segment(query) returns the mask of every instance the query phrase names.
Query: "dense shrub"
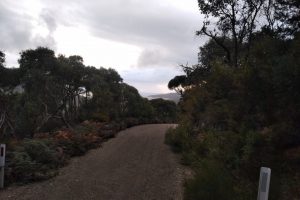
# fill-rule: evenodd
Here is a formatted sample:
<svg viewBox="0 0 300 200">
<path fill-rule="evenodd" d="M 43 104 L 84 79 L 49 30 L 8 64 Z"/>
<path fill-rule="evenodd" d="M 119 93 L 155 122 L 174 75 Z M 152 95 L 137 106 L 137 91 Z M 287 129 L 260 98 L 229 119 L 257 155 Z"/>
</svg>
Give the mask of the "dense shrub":
<svg viewBox="0 0 300 200">
<path fill-rule="evenodd" d="M 165 143 L 171 145 L 172 150 L 177 153 L 182 152 L 185 150 L 190 149 L 189 147 L 192 145 L 191 142 L 192 141 L 190 137 L 190 128 L 186 125 L 180 125 L 175 129 L 171 128 L 167 130 L 167 132 L 165 136 Z"/>
<path fill-rule="evenodd" d="M 191 192 L 190 196 L 197 198 L 198 192 L 202 191 L 201 179 L 205 180 L 209 177 L 213 177 L 214 171 L 206 170 L 203 160 L 216 161 L 222 166 L 224 171 L 232 177 L 234 198 L 239 199 L 255 199 L 259 172 L 260 167 L 268 167 L 272 169 L 272 176 L 270 190 L 270 199 L 285 199 L 286 194 L 292 194 L 289 199 L 297 199 L 300 192 L 289 185 L 299 185 L 299 162 L 300 132 L 299 120 L 300 116 L 300 84 L 299 33 L 288 39 L 279 38 L 277 34 L 264 29 L 254 33 L 250 51 L 246 52 L 241 47 L 240 59 L 236 66 L 223 60 L 225 54 L 219 54 L 222 49 L 214 39 L 209 40 L 201 49 L 198 65 L 190 66 L 182 66 L 185 73 L 179 81 L 172 85 L 176 77 L 170 81 L 173 89 L 182 90 L 182 98 L 180 102 L 181 118 L 183 119 L 177 129 L 167 134 L 166 142 L 172 145 L 175 150 L 182 153 L 182 163 L 192 166 L 197 175 L 186 188 Z M 228 38 L 228 45 L 232 44 L 232 38 Z M 217 189 L 218 185 L 212 184 L 209 186 Z M 216 6 L 209 1 L 216 12 Z M 190 128 L 184 129 L 187 123 Z M 206 174 L 198 174 L 203 170 Z M 244 54 L 250 56 L 245 59 Z M 212 179 L 215 184 L 217 179 Z M 202 199 L 209 199 L 209 196 Z"/>
<path fill-rule="evenodd" d="M 8 182 L 8 183 L 15 182 L 24 182 L 22 183 L 28 182 L 33 180 L 33 174 L 38 168 L 39 167 L 37 163 L 32 160 L 29 155 L 25 152 L 16 151 L 18 152 L 14 152 L 7 156 L 7 160 L 6 177 L 5 177 Z"/>
<path fill-rule="evenodd" d="M 111 137 L 104 137 L 103 131 L 111 131 L 115 137 L 116 132 L 120 127 L 113 123 L 105 125 L 102 123 L 96 122 L 84 121 L 84 122 L 76 126 L 72 129 L 63 129 L 54 133 L 42 133 L 36 134 L 36 139 L 26 139 L 18 141 L 11 140 L 8 144 L 6 175 L 6 184 L 17 183 L 25 183 L 47 179 L 56 175 L 58 168 L 66 164 L 71 156 L 82 156 L 89 150 L 101 146 L 101 142 Z"/>
<path fill-rule="evenodd" d="M 64 165 L 65 161 L 58 153 L 54 148 L 55 148 L 53 141 L 47 140 L 42 140 L 37 139 L 33 140 L 26 140 L 19 146 L 15 150 L 8 154 L 7 163 L 7 171 L 6 175 L 7 177 L 8 183 L 13 182 L 25 183 L 28 182 L 46 179 L 55 175 L 58 167 Z"/>
<path fill-rule="evenodd" d="M 54 167 L 58 165 L 60 163 L 59 162 L 56 156 L 56 151 L 52 149 L 50 149 L 50 146 L 53 146 L 53 141 L 45 140 L 24 140 L 22 146 L 19 151 L 23 151 L 27 153 L 29 155 L 31 159 L 38 163 L 45 164 L 46 164 L 50 167 Z"/>
<path fill-rule="evenodd" d="M 195 176 L 191 179 L 186 181 L 185 188 L 186 186 L 185 195 L 185 199 L 190 200 L 197 200 L 201 199 L 210 200 L 215 200 L 219 199 L 226 200 L 234 200 L 233 183 L 232 178 L 224 168 L 224 166 L 216 161 L 203 160 L 201 163 L 201 169 L 197 170 Z"/>
<path fill-rule="evenodd" d="M 126 118 L 125 121 L 127 128 L 129 128 L 135 126 L 139 124 L 139 119 L 131 117 L 130 118 Z"/>
</svg>

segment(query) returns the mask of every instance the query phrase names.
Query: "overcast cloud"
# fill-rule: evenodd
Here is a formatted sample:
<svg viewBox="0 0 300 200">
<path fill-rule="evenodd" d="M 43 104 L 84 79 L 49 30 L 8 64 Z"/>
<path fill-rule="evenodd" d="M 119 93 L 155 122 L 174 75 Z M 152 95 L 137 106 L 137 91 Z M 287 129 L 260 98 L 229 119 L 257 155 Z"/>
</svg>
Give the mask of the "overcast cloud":
<svg viewBox="0 0 300 200">
<path fill-rule="evenodd" d="M 152 63 L 156 65 L 160 61 L 162 65 L 169 64 L 176 64 L 189 61 L 194 62 L 196 61 L 195 51 L 199 45 L 199 40 L 196 40 L 195 33 L 200 23 L 200 15 L 196 12 L 177 7 L 168 1 L 156 0 L 149 1 L 143 0 L 112 0 L 108 1 L 96 1 L 83 4 L 81 10 L 84 17 L 79 20 L 86 24 L 91 32 L 98 37 L 107 38 L 116 41 L 125 42 L 139 46 L 143 49 L 142 53 L 139 60 L 139 67 L 143 67 L 148 66 Z M 197 0 L 186 0 L 188 6 L 190 1 L 197 11 Z M 145 58 L 145 54 L 150 56 L 150 58 Z"/>
<path fill-rule="evenodd" d="M 167 92 L 166 83 L 175 75 L 180 73 L 178 65 L 187 63 L 196 64 L 198 47 L 205 42 L 194 35 L 201 24 L 201 17 L 198 11 L 196 0 L 154 0 L 150 1 L 144 0 L 71 0 L 28 0 L 18 1 L 18 4 L 8 0 L 0 0 L 0 34 L 1 38 L 0 47 L 8 56 L 7 65 L 14 64 L 13 60 L 21 50 L 38 46 L 47 46 L 62 54 L 82 53 L 86 64 L 91 64 L 97 67 L 105 65 L 116 68 L 127 82 L 135 86 L 142 92 Z M 71 30 L 75 33 L 67 35 L 67 30 Z M 115 52 L 115 55 L 104 54 L 107 52 Z M 100 56 L 95 54 L 98 47 Z M 116 58 L 107 60 L 111 57 Z"/>
<path fill-rule="evenodd" d="M 10 8 L 5 6 L 5 2 L 1 1 L 0 2 L 0 23 L 1 27 L 0 36 L 1 37 L 0 44 L 1 49 L 9 51 L 18 50 L 25 48 L 29 46 L 31 41 L 31 31 L 29 31 L 33 29 L 30 16 L 26 15 L 27 14 L 18 13 Z"/>
</svg>

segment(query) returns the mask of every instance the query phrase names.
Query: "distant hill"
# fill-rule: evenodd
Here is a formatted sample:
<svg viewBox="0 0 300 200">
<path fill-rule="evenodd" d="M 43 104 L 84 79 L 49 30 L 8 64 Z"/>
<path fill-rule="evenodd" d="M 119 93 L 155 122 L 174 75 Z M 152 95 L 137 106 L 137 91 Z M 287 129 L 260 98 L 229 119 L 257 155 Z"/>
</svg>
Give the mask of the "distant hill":
<svg viewBox="0 0 300 200">
<path fill-rule="evenodd" d="M 163 99 L 173 101 L 176 103 L 178 103 L 180 99 L 180 95 L 179 95 L 176 93 L 168 93 L 164 94 L 161 94 L 151 95 L 147 97 L 147 98 L 151 100 L 152 99 L 162 98 Z"/>
</svg>

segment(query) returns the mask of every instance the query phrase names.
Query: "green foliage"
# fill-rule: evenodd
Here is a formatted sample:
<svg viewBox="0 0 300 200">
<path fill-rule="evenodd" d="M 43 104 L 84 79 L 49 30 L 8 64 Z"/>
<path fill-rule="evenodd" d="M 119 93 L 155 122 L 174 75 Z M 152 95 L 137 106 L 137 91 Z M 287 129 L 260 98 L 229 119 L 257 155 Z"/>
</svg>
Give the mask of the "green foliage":
<svg viewBox="0 0 300 200">
<path fill-rule="evenodd" d="M 36 123 L 36 119 L 40 114 L 41 111 L 39 107 L 35 102 L 36 101 L 32 101 L 24 96 L 23 96 L 21 100 L 23 102 L 19 103 L 22 105 L 17 105 L 18 107 L 17 106 L 18 115 L 16 115 L 16 120 L 15 124 L 16 130 L 17 135 L 22 138 L 25 137 L 32 137 L 32 135 L 35 131 Z"/>
<path fill-rule="evenodd" d="M 91 114 L 92 115 L 85 117 L 88 118 L 89 118 L 95 121 L 105 122 L 109 122 L 110 120 L 109 116 L 107 115 L 109 114 L 103 113 L 95 113 Z"/>
<path fill-rule="evenodd" d="M 165 143 L 171 145 L 173 151 L 176 152 L 182 152 L 185 150 L 190 149 L 191 144 L 190 133 L 190 128 L 187 126 L 183 125 L 179 125 L 176 129 L 171 129 L 173 128 L 168 129 L 168 130 L 165 137 Z"/>
<path fill-rule="evenodd" d="M 176 76 L 172 79 L 170 80 L 168 84 L 168 88 L 174 90 L 181 95 L 182 95 L 183 91 L 183 88 L 187 85 L 186 80 L 187 82 L 187 77 L 184 75 L 180 75 L 182 76 Z"/>
<path fill-rule="evenodd" d="M 7 157 L 6 173 L 5 175 L 7 184 L 15 183 L 19 183 L 21 184 L 36 181 L 48 179 L 56 175 L 58 168 L 66 164 L 69 158 L 73 156 L 80 156 L 85 154 L 90 149 L 99 147 L 104 140 L 104 136 L 100 133 L 99 127 L 102 127 L 101 123 L 89 122 L 87 121 L 79 125 L 75 126 L 73 130 L 61 130 L 56 133 L 52 133 L 52 135 L 46 134 L 40 134 L 39 137 L 45 139 L 25 139 L 21 141 L 8 141 L 7 150 L 8 148 Z"/>
<path fill-rule="evenodd" d="M 33 181 L 43 180 L 51 177 L 56 174 L 56 170 L 59 166 L 63 165 L 65 161 L 60 157 L 54 149 L 54 145 L 53 141 L 41 140 L 25 140 L 21 146 L 17 147 L 17 149 L 8 155 L 7 163 L 8 162 L 7 168 L 8 173 L 6 174 L 8 182 L 14 182 L 25 183 Z"/>
<path fill-rule="evenodd" d="M 154 100 L 150 100 L 150 103 L 153 108 L 154 111 L 155 121 L 160 122 L 164 122 L 173 123 L 177 121 L 177 105 L 172 101 L 170 101 L 162 99 L 152 99 Z"/>
<path fill-rule="evenodd" d="M 154 117 L 154 112 L 153 108 L 149 102 L 149 101 L 141 97 L 137 90 L 133 87 L 126 84 L 122 84 L 121 87 L 121 95 L 122 100 L 121 109 L 121 116 L 125 117 L 126 118 L 131 118 L 142 119 L 142 118 L 150 120 Z"/>
<path fill-rule="evenodd" d="M 186 86 L 180 103 L 181 121 L 177 129 L 168 132 L 166 136 L 166 143 L 170 144 L 175 151 L 182 153 L 182 163 L 191 166 L 195 173 L 195 177 L 186 184 L 186 199 L 224 199 L 228 198 L 245 199 L 254 199 L 257 192 L 258 175 L 260 167 L 264 166 L 272 168 L 272 174 L 270 198 L 275 199 L 283 199 L 284 194 L 293 193 L 292 197 L 297 197 L 300 193 L 291 187 L 287 187 L 289 180 L 293 180 L 295 184 L 299 184 L 299 165 L 298 150 L 300 146 L 300 128 L 299 124 L 300 114 L 300 87 L 299 32 L 288 39 L 282 39 L 279 33 L 265 29 L 253 33 L 251 40 L 251 45 L 245 41 L 239 48 L 240 59 L 237 66 L 226 58 L 226 50 L 213 38 L 205 45 L 200 48 L 199 59 L 200 64 L 190 67 L 186 66 L 182 69 L 186 72 Z M 208 14 L 213 8 L 222 13 L 219 6 L 234 2 L 221 2 L 215 4 L 211 1 L 201 1 L 202 5 L 209 4 L 213 7 L 206 7 Z M 234 46 L 234 39 L 231 35 L 222 41 L 229 47 Z M 226 190 L 221 190 L 219 180 L 216 174 L 220 175 L 220 180 L 231 187 Z M 210 196 L 209 191 L 216 191 L 216 196 Z M 221 170 L 215 167 L 213 163 L 217 163 Z M 244 50 L 244 45 L 252 47 Z M 232 48 L 229 53 L 234 53 Z M 242 59 L 245 55 L 246 59 Z"/>
<path fill-rule="evenodd" d="M 20 52 L 19 68 L 5 68 L 5 54 L 0 51 L 0 141 L 21 140 L 16 146 L 8 151 L 8 165 L 6 171 L 6 180 L 10 183 L 24 183 L 46 179 L 56 175 L 58 167 L 65 164 L 69 157 L 83 155 L 89 150 L 100 146 L 101 142 L 115 136 L 118 130 L 144 123 L 159 123 L 172 122 L 176 120 L 177 108 L 174 103 L 163 100 L 156 100 L 150 101 L 140 96 L 137 89 L 124 83 L 118 72 L 113 69 L 97 68 L 84 65 L 82 57 L 76 55 L 67 57 L 62 55 L 56 56 L 53 50 L 41 47 Z M 102 123 L 109 123 L 104 130 L 100 130 Z M 88 120 L 92 120 L 96 124 L 91 124 Z M 50 140 L 42 139 L 38 136 L 42 138 L 51 138 Z"/>
<path fill-rule="evenodd" d="M 295 33 L 299 32 L 300 28 L 300 13 L 299 15 L 300 7 L 300 1 L 298 0 L 276 0 L 276 18 L 282 23 L 279 30 L 283 32 L 288 35 L 291 35 Z"/>
<path fill-rule="evenodd" d="M 201 163 L 201 170 L 196 171 L 195 177 L 187 181 L 185 185 L 186 188 L 185 193 L 185 199 L 190 200 L 206 199 L 207 200 L 214 200 L 218 199 L 227 200 L 235 199 L 235 196 L 233 188 L 233 181 L 230 175 L 224 168 L 220 162 L 208 160 L 203 160 Z"/>
<path fill-rule="evenodd" d="M 2 65 L 4 65 L 5 59 L 5 55 L 1 50 L 0 53 L 0 66 L 1 68 L 5 66 Z"/>
<path fill-rule="evenodd" d="M 68 155 L 72 157 L 73 156 L 81 156 L 85 154 L 87 152 L 88 148 L 86 148 L 87 145 L 85 140 L 81 137 L 75 137 L 70 140 L 62 140 L 58 141 L 58 145 L 62 147 L 63 147 L 64 152 Z"/>
<path fill-rule="evenodd" d="M 49 148 L 49 143 L 48 145 L 46 144 L 52 141 L 31 140 L 25 140 L 22 145 L 24 149 L 24 150 L 30 157 L 30 158 L 38 163 L 45 164 L 53 164 L 54 166 L 58 164 L 58 160 L 56 160 L 55 153 L 55 151 Z"/>
<path fill-rule="evenodd" d="M 95 127 L 91 126 L 83 125 L 76 125 L 78 126 L 74 127 L 73 132 L 70 138 L 60 139 L 56 141 L 56 146 L 62 148 L 63 152 L 69 157 L 77 156 L 81 156 L 88 152 L 88 150 L 99 147 L 102 140 L 102 138 L 100 137 L 95 137 L 95 135 L 93 135 L 89 137 L 88 134 L 94 133 L 98 131 Z"/>
<path fill-rule="evenodd" d="M 32 180 L 34 175 L 33 174 L 38 168 L 39 167 L 37 163 L 32 160 L 29 155 L 25 152 L 21 152 L 17 151 L 19 152 L 14 152 L 11 158 L 11 160 L 8 160 L 8 166 L 12 169 L 10 174 L 6 175 L 6 179 L 12 182 L 22 181 L 23 182 L 27 182 Z"/>
<path fill-rule="evenodd" d="M 4 132 L 0 137 L 14 134 L 16 136 L 20 138 L 33 138 L 36 133 L 43 131 L 52 131 L 63 126 L 70 127 L 81 121 L 90 120 L 105 122 L 117 121 L 126 123 L 131 126 L 143 123 L 162 123 L 175 121 L 176 105 L 170 102 L 162 100 L 150 102 L 148 99 L 142 98 L 135 88 L 122 82 L 120 75 L 113 69 L 97 68 L 90 66 L 85 66 L 82 57 L 75 55 L 67 57 L 60 55 L 56 57 L 54 51 L 50 49 L 42 47 L 37 47 L 39 48 L 26 50 L 21 52 L 19 62 L 20 67 L 16 69 L 4 67 L 5 55 L 0 51 L 0 118 L 5 120 L 1 125 L 0 130 Z"/>
</svg>

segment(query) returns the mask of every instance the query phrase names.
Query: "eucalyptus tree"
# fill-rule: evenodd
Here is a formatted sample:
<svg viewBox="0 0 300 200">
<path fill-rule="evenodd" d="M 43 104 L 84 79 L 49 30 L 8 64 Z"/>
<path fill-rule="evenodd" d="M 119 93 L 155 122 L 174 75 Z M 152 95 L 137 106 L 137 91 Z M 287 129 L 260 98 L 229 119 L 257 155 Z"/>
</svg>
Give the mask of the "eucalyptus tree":
<svg viewBox="0 0 300 200">
<path fill-rule="evenodd" d="M 269 26 L 274 11 L 273 8 L 273 0 L 203 0 L 198 0 L 200 11 L 205 17 L 202 28 L 195 33 L 198 35 L 204 35 L 209 37 L 225 51 L 227 64 L 228 63 L 236 68 L 240 66 L 241 60 L 240 50 L 243 48 L 250 49 L 252 42 L 252 36 L 255 31 L 263 26 Z M 247 54 L 243 56 L 247 61 Z M 226 42 L 230 39 L 230 43 Z"/>
<path fill-rule="evenodd" d="M 185 75 L 178 75 L 180 76 L 175 76 L 174 78 L 169 81 L 168 86 L 169 89 L 174 90 L 180 95 L 182 96 L 184 92 L 184 88 L 186 87 L 187 83 L 187 76 Z"/>
<path fill-rule="evenodd" d="M 292 36 L 298 32 L 300 31 L 300 0 L 276 0 L 276 5 L 275 3 L 276 9 L 276 19 L 280 21 L 279 27 L 279 31 L 283 33 L 284 36 Z"/>
<path fill-rule="evenodd" d="M 19 71 L 18 69 L 12 68 L 5 68 L 5 55 L 4 53 L 0 51 L 0 137 L 6 136 L 9 135 L 14 135 L 15 128 L 14 125 L 12 118 L 15 100 L 16 98 L 16 94 L 14 94 L 14 88 L 18 85 Z"/>
</svg>

